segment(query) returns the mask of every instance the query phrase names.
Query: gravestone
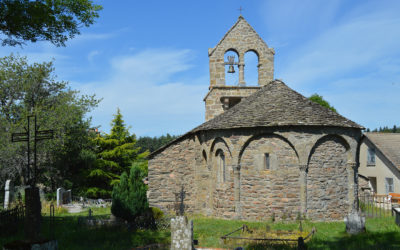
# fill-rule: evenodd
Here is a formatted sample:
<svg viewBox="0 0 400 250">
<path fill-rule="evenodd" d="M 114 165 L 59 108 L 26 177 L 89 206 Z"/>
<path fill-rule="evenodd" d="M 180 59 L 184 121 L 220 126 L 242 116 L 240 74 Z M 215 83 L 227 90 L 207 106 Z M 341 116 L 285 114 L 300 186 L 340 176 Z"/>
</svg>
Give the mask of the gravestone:
<svg viewBox="0 0 400 250">
<path fill-rule="evenodd" d="M 64 192 L 63 195 L 63 204 L 68 204 L 72 202 L 72 194 L 71 190 L 68 190 Z"/>
<path fill-rule="evenodd" d="M 45 193 L 43 189 L 41 188 L 39 188 L 39 196 L 41 201 L 42 201 L 46 200 Z"/>
<path fill-rule="evenodd" d="M 194 249 L 193 242 L 193 222 L 191 219 L 189 222 L 186 216 L 178 216 L 176 217 L 171 219 L 171 250 L 182 250 L 180 249 L 190 250 Z"/>
<path fill-rule="evenodd" d="M 4 209 L 8 209 L 13 198 L 13 193 L 14 189 L 11 180 L 7 180 L 5 184 L 5 190 L 4 205 Z"/>
<path fill-rule="evenodd" d="M 63 203 L 63 193 L 66 191 L 62 188 L 63 187 L 57 189 L 57 206 L 61 206 Z"/>
<path fill-rule="evenodd" d="M 350 234 L 356 234 L 360 233 L 365 232 L 365 216 L 362 216 L 361 213 L 356 210 L 354 210 L 348 214 L 344 219 L 346 226 L 346 232 Z"/>
</svg>

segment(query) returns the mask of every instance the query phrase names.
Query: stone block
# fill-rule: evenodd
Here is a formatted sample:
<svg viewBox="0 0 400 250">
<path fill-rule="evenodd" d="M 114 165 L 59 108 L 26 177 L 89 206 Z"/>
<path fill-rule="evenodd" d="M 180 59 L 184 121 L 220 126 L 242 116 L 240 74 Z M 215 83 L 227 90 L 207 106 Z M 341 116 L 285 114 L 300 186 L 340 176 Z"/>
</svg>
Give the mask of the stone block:
<svg viewBox="0 0 400 250">
<path fill-rule="evenodd" d="M 190 250 L 194 249 L 193 242 L 193 222 L 191 219 L 189 222 L 186 216 L 178 216 L 176 217 L 171 219 L 171 250 L 180 250 L 184 249 L 186 250 Z"/>
<path fill-rule="evenodd" d="M 358 234 L 364 232 L 365 232 L 365 216 L 362 216 L 360 212 L 356 211 L 352 211 L 346 216 L 344 220 L 346 225 L 346 232 L 350 234 Z"/>
</svg>

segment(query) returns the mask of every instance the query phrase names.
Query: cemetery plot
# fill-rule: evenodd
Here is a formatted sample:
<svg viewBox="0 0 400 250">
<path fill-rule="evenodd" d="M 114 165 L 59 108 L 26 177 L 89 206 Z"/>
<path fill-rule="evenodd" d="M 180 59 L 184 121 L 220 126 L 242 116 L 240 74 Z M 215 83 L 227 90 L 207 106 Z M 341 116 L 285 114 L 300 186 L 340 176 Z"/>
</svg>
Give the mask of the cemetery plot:
<svg viewBox="0 0 400 250">
<path fill-rule="evenodd" d="M 305 232 L 301 230 L 283 231 L 285 230 L 271 230 L 268 226 L 264 229 L 250 229 L 247 225 L 243 225 L 243 226 L 221 237 L 225 245 L 229 247 L 233 246 L 250 245 L 267 245 L 271 246 L 278 245 L 286 245 L 293 246 L 298 245 L 299 249 L 303 249 L 305 242 L 309 241 L 316 231 L 314 227 L 311 232 Z"/>
</svg>

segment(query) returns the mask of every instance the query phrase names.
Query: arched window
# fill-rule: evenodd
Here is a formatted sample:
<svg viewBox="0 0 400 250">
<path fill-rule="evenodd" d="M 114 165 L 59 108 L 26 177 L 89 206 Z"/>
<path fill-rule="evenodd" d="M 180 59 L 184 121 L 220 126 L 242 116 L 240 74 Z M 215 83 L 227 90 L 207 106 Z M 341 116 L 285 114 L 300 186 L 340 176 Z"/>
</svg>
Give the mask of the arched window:
<svg viewBox="0 0 400 250">
<path fill-rule="evenodd" d="M 205 151 L 203 149 L 202 154 L 203 157 L 202 161 L 203 159 L 202 163 L 205 169 L 207 166 L 207 156 Z"/>
<path fill-rule="evenodd" d="M 259 61 L 258 56 L 254 51 L 250 50 L 245 53 L 244 60 L 245 65 L 244 70 L 244 78 L 247 86 L 257 86 L 259 85 L 258 80 L 258 67 Z"/>
<path fill-rule="evenodd" d="M 217 172 L 217 181 L 220 183 L 225 182 L 226 178 L 225 169 L 225 158 L 224 154 L 222 150 L 218 150 L 216 153 Z"/>
<path fill-rule="evenodd" d="M 238 67 L 236 64 L 232 65 L 226 64 L 225 67 L 225 85 L 235 86 L 238 85 L 239 81 L 239 72 Z M 239 55 L 233 50 L 229 50 L 225 53 L 224 57 L 224 61 L 225 63 L 229 62 L 229 57 L 234 57 L 233 62 L 236 63 L 239 61 Z M 228 73 L 230 69 L 228 68 L 233 67 L 234 73 Z"/>
</svg>

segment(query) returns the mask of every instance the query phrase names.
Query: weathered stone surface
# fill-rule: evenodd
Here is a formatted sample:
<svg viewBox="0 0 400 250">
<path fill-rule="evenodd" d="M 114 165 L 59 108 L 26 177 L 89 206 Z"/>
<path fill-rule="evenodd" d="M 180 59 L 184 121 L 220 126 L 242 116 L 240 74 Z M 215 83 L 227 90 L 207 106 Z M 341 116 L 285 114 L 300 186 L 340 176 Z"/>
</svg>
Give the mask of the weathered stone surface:
<svg viewBox="0 0 400 250">
<path fill-rule="evenodd" d="M 193 199 L 195 195 L 195 184 L 194 186 L 196 160 L 198 157 L 195 147 L 194 137 L 182 141 L 170 147 L 155 158 L 149 160 L 149 164 L 153 167 L 149 168 L 148 174 L 149 188 L 149 200 L 150 206 L 155 206 L 163 208 L 165 210 L 173 210 L 175 201 L 175 193 L 178 193 L 183 185 L 186 196 L 184 202 L 186 207 L 185 211 L 190 212 L 194 212 L 194 203 Z"/>
<path fill-rule="evenodd" d="M 358 212 L 355 210 L 354 210 L 346 216 L 344 220 L 346 225 L 346 232 L 350 234 L 357 234 L 363 232 L 365 232 L 365 216 L 363 216 Z"/>
<path fill-rule="evenodd" d="M 209 92 L 204 99 L 206 108 L 206 121 L 207 121 L 222 113 L 227 109 L 239 102 L 241 98 L 249 96 L 259 89 L 263 85 L 273 80 L 274 54 L 274 50 L 268 47 L 266 43 L 261 39 L 255 31 L 241 15 L 238 20 L 217 45 L 217 46 L 209 51 L 210 83 L 210 88 Z M 237 54 L 235 59 L 238 64 L 239 70 L 239 86 L 226 86 L 225 75 L 225 61 L 224 56 L 227 51 L 233 51 Z M 246 80 L 244 74 L 244 68 L 246 64 L 245 54 L 250 51 L 254 52 L 258 58 L 258 86 L 250 87 L 246 86 Z"/>
<path fill-rule="evenodd" d="M 176 217 L 171 219 L 171 250 L 190 250 L 194 249 L 193 242 L 193 221 L 188 221 L 187 217 L 185 216 L 178 216 Z"/>
<path fill-rule="evenodd" d="M 57 206 L 61 206 L 63 203 L 63 195 L 65 191 L 65 189 L 61 187 L 59 188 L 57 188 L 56 193 L 57 196 L 56 199 Z"/>
<path fill-rule="evenodd" d="M 298 189 L 299 185 L 298 181 L 299 177 L 298 160 L 295 152 L 287 142 L 275 135 L 270 135 L 266 134 L 253 138 L 245 149 L 240 160 L 241 170 L 241 177 L 240 181 L 241 187 L 241 215 L 245 218 L 255 220 L 269 220 L 273 215 L 279 218 L 284 217 L 295 217 L 299 209 L 300 202 Z M 264 154 L 268 152 L 270 159 L 270 169 L 265 169 L 264 162 Z M 278 208 L 284 208 L 283 210 Z"/>
<path fill-rule="evenodd" d="M 307 181 L 307 215 L 316 220 L 338 220 L 343 218 L 344 214 L 346 214 L 350 205 L 348 199 L 348 178 L 346 168 L 347 157 L 346 152 L 346 148 L 343 141 L 339 137 L 327 136 L 318 141 L 312 152 L 308 168 Z"/>
<path fill-rule="evenodd" d="M 348 212 L 353 201 L 349 202 L 349 181 L 346 165 L 349 156 L 353 162 L 355 156 L 357 141 L 360 137 L 359 131 L 344 128 L 288 127 L 279 128 L 260 128 L 211 131 L 205 131 L 200 134 L 188 136 L 166 148 L 149 160 L 149 189 L 151 190 L 149 198 L 150 205 L 159 207 L 165 210 L 173 210 L 175 199 L 174 192 L 178 192 L 182 183 L 188 194 L 185 199 L 186 211 L 205 214 L 225 218 L 241 218 L 250 220 L 283 219 L 294 219 L 301 213 L 315 220 L 341 220 Z M 217 176 L 217 160 L 216 153 L 219 149 L 225 153 L 225 182 L 219 182 Z M 270 170 L 264 169 L 264 153 L 270 154 Z M 302 186 L 307 189 L 302 197 Z M 305 171 L 302 178 L 301 169 Z M 307 204 L 303 209 L 302 203 Z"/>
<path fill-rule="evenodd" d="M 269 82 L 273 79 L 274 63 L 274 50 L 268 47 L 267 45 L 256 32 L 241 15 L 237 21 L 217 45 L 217 46 L 209 51 L 210 65 L 210 86 L 225 86 L 225 71 L 224 56 L 227 51 L 234 51 L 238 54 L 239 60 L 238 59 L 239 65 L 245 66 L 244 56 L 246 52 L 251 51 L 255 52 L 258 56 L 258 83 L 260 84 Z M 239 78 L 240 83 L 246 83 L 242 74 Z"/>
<path fill-rule="evenodd" d="M 13 199 L 13 195 L 14 191 L 13 185 L 11 180 L 6 180 L 5 187 L 4 205 L 4 209 L 8 209 L 10 204 L 11 203 Z"/>
</svg>

